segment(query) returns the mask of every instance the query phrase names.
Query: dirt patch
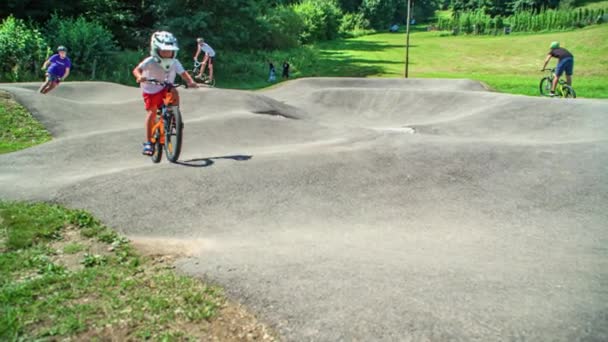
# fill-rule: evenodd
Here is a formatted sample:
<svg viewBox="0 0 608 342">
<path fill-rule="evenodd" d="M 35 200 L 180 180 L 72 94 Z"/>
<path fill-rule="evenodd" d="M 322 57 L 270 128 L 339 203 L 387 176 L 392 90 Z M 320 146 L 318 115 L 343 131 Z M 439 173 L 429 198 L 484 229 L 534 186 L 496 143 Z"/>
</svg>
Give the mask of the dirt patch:
<svg viewBox="0 0 608 342">
<path fill-rule="evenodd" d="M 82 262 L 86 254 L 93 255 L 98 255 L 104 257 L 112 255 L 112 247 L 95 239 L 83 237 L 77 227 L 69 226 L 62 232 L 62 240 L 54 241 L 48 245 L 55 252 L 51 257 L 51 261 L 55 264 L 60 265 L 73 272 L 83 270 L 85 267 Z"/>
<path fill-rule="evenodd" d="M 227 300 L 223 305 L 217 316 L 212 319 L 206 327 L 199 325 L 180 325 L 179 329 L 192 336 L 201 336 L 201 341 L 219 341 L 223 342 L 244 341 L 280 341 L 277 334 L 264 324 L 258 321 L 256 317 L 240 304 Z M 136 237 L 131 239 L 131 244 L 142 254 L 153 258 L 152 266 L 157 268 L 162 267 L 174 268 L 173 264 L 177 258 L 190 257 L 200 255 L 203 250 L 217 248 L 212 240 L 198 239 L 187 240 L 164 238 L 150 238 Z"/>
<path fill-rule="evenodd" d="M 215 319 L 210 322 L 209 333 L 206 337 L 211 341 L 225 341 L 229 342 L 236 341 L 279 341 L 275 332 L 274 332 L 265 325 L 259 322 L 254 315 L 248 312 L 244 307 L 239 304 L 231 302 L 227 302 Z"/>
<path fill-rule="evenodd" d="M 12 99 L 12 95 L 9 93 L 5 91 L 0 90 L 0 99 L 7 100 Z"/>
<path fill-rule="evenodd" d="M 130 237 L 131 243 L 141 254 L 154 257 L 159 256 L 170 256 L 174 258 L 196 256 L 200 255 L 202 251 L 214 248 L 214 241 L 203 239 L 194 239 L 188 240 L 165 238 Z"/>
</svg>

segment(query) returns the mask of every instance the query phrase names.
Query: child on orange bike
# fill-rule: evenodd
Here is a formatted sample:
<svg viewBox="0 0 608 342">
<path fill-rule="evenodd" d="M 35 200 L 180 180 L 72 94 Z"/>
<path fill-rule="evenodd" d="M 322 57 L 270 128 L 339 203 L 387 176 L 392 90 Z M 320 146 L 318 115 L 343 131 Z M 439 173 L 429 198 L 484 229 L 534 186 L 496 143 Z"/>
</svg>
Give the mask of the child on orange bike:
<svg viewBox="0 0 608 342">
<path fill-rule="evenodd" d="M 140 85 L 143 92 L 144 103 L 147 114 L 145 122 L 146 134 L 146 141 L 143 145 L 143 155 L 152 155 L 154 152 L 154 148 L 151 142 L 152 128 L 154 126 L 157 109 L 162 106 L 167 90 L 164 86 L 145 82 L 149 79 L 155 79 L 160 82 L 174 83 L 177 73 L 187 82 L 189 87 L 197 88 L 197 85 L 176 58 L 177 54 L 179 50 L 177 40 L 170 32 L 160 31 L 154 33 L 151 38 L 150 49 L 150 56 L 145 59 L 133 70 L 133 74 Z M 176 89 L 171 89 L 174 101 L 172 105 L 179 106 L 179 97 Z"/>
</svg>

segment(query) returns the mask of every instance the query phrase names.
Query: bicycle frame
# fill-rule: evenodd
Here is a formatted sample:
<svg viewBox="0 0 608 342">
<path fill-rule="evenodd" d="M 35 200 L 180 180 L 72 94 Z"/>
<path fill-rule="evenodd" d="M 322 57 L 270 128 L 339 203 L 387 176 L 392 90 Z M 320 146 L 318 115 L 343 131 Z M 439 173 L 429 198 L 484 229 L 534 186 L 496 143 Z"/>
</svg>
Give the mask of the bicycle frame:
<svg viewBox="0 0 608 342">
<path fill-rule="evenodd" d="M 160 138 L 159 136 L 160 142 L 163 146 L 165 143 L 165 122 L 164 117 L 165 119 L 167 109 L 165 105 L 161 106 L 163 107 L 157 110 L 157 117 L 159 117 L 158 121 L 154 124 L 151 130 L 152 133 L 153 133 L 158 129 L 160 133 Z M 157 140 L 156 141 L 157 137 L 153 134 L 152 134 L 151 141 L 152 144 L 155 144 Z"/>
<path fill-rule="evenodd" d="M 563 86 L 567 84 L 564 80 L 560 78 L 557 85 L 556 84 L 555 92 L 559 94 L 562 97 L 564 97 L 564 90 Z M 556 69 L 554 68 L 550 68 L 552 69 L 546 69 L 544 70 L 548 72 L 548 74 L 547 78 L 549 79 L 550 83 L 551 86 L 557 76 L 555 73 Z"/>
<path fill-rule="evenodd" d="M 153 133 L 158 129 L 160 133 L 160 142 L 163 146 L 165 144 L 166 130 L 167 125 L 166 124 L 167 113 L 171 104 L 174 103 L 175 99 L 174 93 L 171 91 L 175 86 L 166 86 L 167 92 L 163 99 L 163 105 L 157 109 L 157 115 L 158 121 L 153 125 L 151 130 L 152 136 L 151 141 L 153 144 L 156 143 L 156 138 Z"/>
</svg>

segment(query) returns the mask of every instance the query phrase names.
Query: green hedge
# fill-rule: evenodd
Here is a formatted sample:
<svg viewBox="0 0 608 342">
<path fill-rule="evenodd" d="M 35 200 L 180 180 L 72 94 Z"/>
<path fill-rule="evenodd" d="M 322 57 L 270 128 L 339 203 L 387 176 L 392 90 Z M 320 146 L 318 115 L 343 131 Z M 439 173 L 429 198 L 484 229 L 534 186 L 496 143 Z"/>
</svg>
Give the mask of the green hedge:
<svg viewBox="0 0 608 342">
<path fill-rule="evenodd" d="M 0 23 L 0 81 L 22 81 L 26 79 L 28 74 L 32 74 L 39 70 L 47 54 L 47 47 L 42 35 L 37 29 L 29 26 L 22 20 L 9 16 Z"/>
<path fill-rule="evenodd" d="M 590 25 L 604 23 L 603 19 L 608 11 L 607 9 L 597 9 L 593 10 L 581 8 L 577 10 L 566 9 L 558 10 L 543 10 L 537 13 L 532 11 L 519 11 L 510 16 L 504 18 L 500 16 L 492 17 L 481 10 L 474 11 L 456 12 L 452 18 L 438 18 L 437 27 L 441 30 L 448 30 L 452 31 L 456 34 L 500 34 L 504 32 L 503 28 L 508 27 L 514 32 L 530 32 L 553 31 L 584 27 Z"/>
</svg>

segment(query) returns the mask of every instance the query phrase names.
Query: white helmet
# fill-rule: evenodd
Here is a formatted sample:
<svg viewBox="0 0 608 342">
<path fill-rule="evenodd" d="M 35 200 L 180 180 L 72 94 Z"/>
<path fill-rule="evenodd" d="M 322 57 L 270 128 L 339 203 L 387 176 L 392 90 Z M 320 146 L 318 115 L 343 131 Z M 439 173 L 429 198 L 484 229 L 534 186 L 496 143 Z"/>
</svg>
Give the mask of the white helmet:
<svg viewBox="0 0 608 342">
<path fill-rule="evenodd" d="M 171 66 L 174 62 L 176 57 L 179 50 L 177 43 L 177 39 L 170 33 L 165 31 L 159 31 L 152 34 L 150 46 L 151 51 L 150 52 L 151 56 L 154 57 L 157 62 L 160 63 L 164 70 L 169 70 Z M 173 51 L 171 58 L 164 58 L 160 56 L 160 50 L 169 51 Z"/>
</svg>

